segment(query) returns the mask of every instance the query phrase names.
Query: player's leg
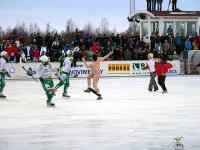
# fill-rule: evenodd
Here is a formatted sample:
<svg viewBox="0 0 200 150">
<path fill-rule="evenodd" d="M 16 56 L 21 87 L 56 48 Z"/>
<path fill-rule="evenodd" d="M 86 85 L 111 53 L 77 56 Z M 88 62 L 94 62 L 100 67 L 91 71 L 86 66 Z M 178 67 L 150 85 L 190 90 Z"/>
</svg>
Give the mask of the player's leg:
<svg viewBox="0 0 200 150">
<path fill-rule="evenodd" d="M 54 86 L 53 80 L 51 79 L 40 79 L 40 81 L 45 92 L 47 97 L 47 106 L 54 106 L 55 105 L 52 101 L 52 99 L 55 94 L 54 92 L 50 91 L 49 92 L 49 88 L 53 88 Z"/>
<path fill-rule="evenodd" d="M 63 97 L 70 97 L 68 94 L 68 89 L 70 85 L 69 80 L 70 75 L 68 74 L 66 74 L 66 77 L 64 81 L 64 86 Z"/>
<path fill-rule="evenodd" d="M 153 72 L 152 77 L 152 85 L 154 89 L 154 91 L 157 91 L 158 90 L 158 86 L 155 79 L 156 77 L 156 72 Z"/>
<path fill-rule="evenodd" d="M 148 90 L 151 91 L 152 91 L 153 85 L 153 74 L 154 73 L 150 72 L 150 78 Z"/>
<path fill-rule="evenodd" d="M 158 83 L 163 90 L 162 83 L 162 76 L 158 76 Z"/>
<path fill-rule="evenodd" d="M 91 81 L 93 77 L 93 75 L 89 75 L 87 78 L 87 82 L 88 88 L 91 88 Z"/>
<path fill-rule="evenodd" d="M 100 89 L 99 91 L 98 85 L 99 77 L 96 77 L 96 75 L 93 79 L 93 86 L 94 90 L 98 93 L 100 93 Z"/>
<path fill-rule="evenodd" d="M 4 73 L 0 73 L 0 98 L 7 98 L 5 97 L 7 96 L 3 95 L 3 91 L 5 87 L 5 74 Z"/>
<path fill-rule="evenodd" d="M 161 87 L 163 91 L 163 93 L 166 93 L 167 91 L 165 84 L 165 76 L 159 76 L 158 78 L 158 82 Z"/>
<path fill-rule="evenodd" d="M 92 81 L 91 81 L 93 77 L 92 73 L 91 76 L 90 74 L 87 78 L 87 84 L 88 88 L 85 90 L 83 91 L 86 92 L 90 92 L 91 85 Z"/>
<path fill-rule="evenodd" d="M 163 82 L 163 93 L 167 93 L 167 89 L 165 84 L 166 76 L 163 76 L 163 80 L 162 78 Z"/>
<path fill-rule="evenodd" d="M 68 91 L 67 91 L 69 87 L 69 80 L 70 74 L 68 73 L 62 73 L 62 74 L 59 79 L 60 79 L 59 83 L 55 86 L 56 87 L 51 90 L 55 92 L 58 88 L 59 88 L 64 85 L 63 96 L 64 97 L 71 97 L 68 95 Z"/>
<path fill-rule="evenodd" d="M 95 76 L 93 80 L 93 87 L 97 94 L 98 98 L 96 99 L 101 100 L 102 98 L 102 96 L 101 96 L 99 88 L 98 89 L 99 76 Z"/>
</svg>

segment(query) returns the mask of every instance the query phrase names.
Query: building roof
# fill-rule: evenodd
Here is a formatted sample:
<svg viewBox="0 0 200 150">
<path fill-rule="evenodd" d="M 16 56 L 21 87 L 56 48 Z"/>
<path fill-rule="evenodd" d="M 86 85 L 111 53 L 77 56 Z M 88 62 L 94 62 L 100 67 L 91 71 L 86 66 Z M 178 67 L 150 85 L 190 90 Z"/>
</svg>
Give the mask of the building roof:
<svg viewBox="0 0 200 150">
<path fill-rule="evenodd" d="M 135 18 L 139 18 L 143 20 L 146 20 L 148 16 L 149 17 L 152 19 L 158 19 L 162 18 L 173 19 L 194 19 L 196 20 L 200 18 L 200 11 L 179 11 L 175 12 L 169 11 L 160 11 L 162 12 L 156 11 L 151 12 L 147 11 L 142 11 L 144 12 L 137 12 L 134 16 Z M 142 19 L 143 18 L 145 19 Z"/>
<path fill-rule="evenodd" d="M 200 17 L 200 11 L 179 11 L 175 12 L 169 11 L 165 11 L 157 12 L 159 11 L 155 11 L 153 12 L 149 12 L 151 13 L 156 17 L 162 16 L 165 17 L 177 17 L 181 16 L 180 17 L 186 16 L 189 17 L 187 16 L 196 17 Z"/>
</svg>

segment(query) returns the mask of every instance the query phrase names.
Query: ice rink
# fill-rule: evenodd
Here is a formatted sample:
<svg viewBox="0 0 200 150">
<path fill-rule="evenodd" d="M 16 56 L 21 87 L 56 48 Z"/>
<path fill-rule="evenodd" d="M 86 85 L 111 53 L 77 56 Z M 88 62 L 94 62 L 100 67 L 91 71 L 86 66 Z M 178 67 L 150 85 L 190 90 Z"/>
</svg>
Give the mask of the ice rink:
<svg viewBox="0 0 200 150">
<path fill-rule="evenodd" d="M 71 85 L 69 92 L 71 99 L 62 99 L 62 89 L 59 90 L 55 98 L 56 108 L 46 108 L 46 98 L 39 82 L 29 81 L 8 81 L 5 90 L 5 94 L 9 97 L 4 100 L 0 100 L 0 150 L 174 150 L 173 145 L 173 139 L 178 136 L 184 136 L 184 141 L 185 150 L 200 150 L 200 76 L 186 77 L 181 76 L 179 77 L 167 77 L 168 94 L 164 95 L 160 91 L 155 93 L 151 93 L 147 91 L 148 82 L 148 78 L 102 78 L 100 85 L 104 100 L 98 102 L 95 95 L 82 92 L 86 87 L 86 83 L 85 79 L 75 79 L 71 80 Z"/>
</svg>

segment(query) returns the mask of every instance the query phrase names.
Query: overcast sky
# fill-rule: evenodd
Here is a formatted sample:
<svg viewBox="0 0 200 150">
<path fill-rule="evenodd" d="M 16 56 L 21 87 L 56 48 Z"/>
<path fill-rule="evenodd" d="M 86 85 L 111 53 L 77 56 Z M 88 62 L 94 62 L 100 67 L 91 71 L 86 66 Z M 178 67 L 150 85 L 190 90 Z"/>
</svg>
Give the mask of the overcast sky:
<svg viewBox="0 0 200 150">
<path fill-rule="evenodd" d="M 64 29 L 67 19 L 72 18 L 78 26 L 83 27 L 84 24 L 91 22 L 94 26 L 98 26 L 102 17 L 107 18 L 111 29 L 116 28 L 117 31 L 123 31 L 127 29 L 128 25 L 126 18 L 129 13 L 129 0 L 0 0 L 0 25 L 5 29 L 10 26 L 11 27 L 15 26 L 16 24 L 24 21 L 27 25 L 31 22 L 37 23 L 43 30 L 49 21 L 52 27 L 60 31 Z M 179 0 L 178 7 L 185 10 L 200 10 L 199 0 Z M 136 0 L 136 10 L 146 10 L 146 0 Z M 164 0 L 165 2 L 164 6 L 166 10 L 167 8 L 168 0 Z"/>
</svg>

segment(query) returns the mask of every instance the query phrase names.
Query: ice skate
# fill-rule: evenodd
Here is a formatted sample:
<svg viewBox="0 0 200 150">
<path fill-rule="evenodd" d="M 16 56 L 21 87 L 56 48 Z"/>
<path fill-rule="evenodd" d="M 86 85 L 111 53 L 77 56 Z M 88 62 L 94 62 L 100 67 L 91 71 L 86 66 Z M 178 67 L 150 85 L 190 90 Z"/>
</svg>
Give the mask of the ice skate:
<svg viewBox="0 0 200 150">
<path fill-rule="evenodd" d="M 55 104 L 53 103 L 47 103 L 47 107 L 55 107 Z"/>
<path fill-rule="evenodd" d="M 98 96 L 97 100 L 103 100 L 102 96 Z"/>
<path fill-rule="evenodd" d="M 65 98 L 69 98 L 71 97 L 67 94 L 66 94 L 61 95 Z"/>
<path fill-rule="evenodd" d="M 167 94 L 169 92 L 167 91 L 163 91 L 162 94 Z"/>
<path fill-rule="evenodd" d="M 154 89 L 154 92 L 158 91 L 158 89 Z"/>
<path fill-rule="evenodd" d="M 5 95 L 1 93 L 0 95 L 0 99 L 1 98 L 3 99 L 7 97 Z"/>
<path fill-rule="evenodd" d="M 91 92 L 91 89 L 89 88 L 85 90 L 84 91 L 84 92 L 89 93 Z"/>
</svg>

